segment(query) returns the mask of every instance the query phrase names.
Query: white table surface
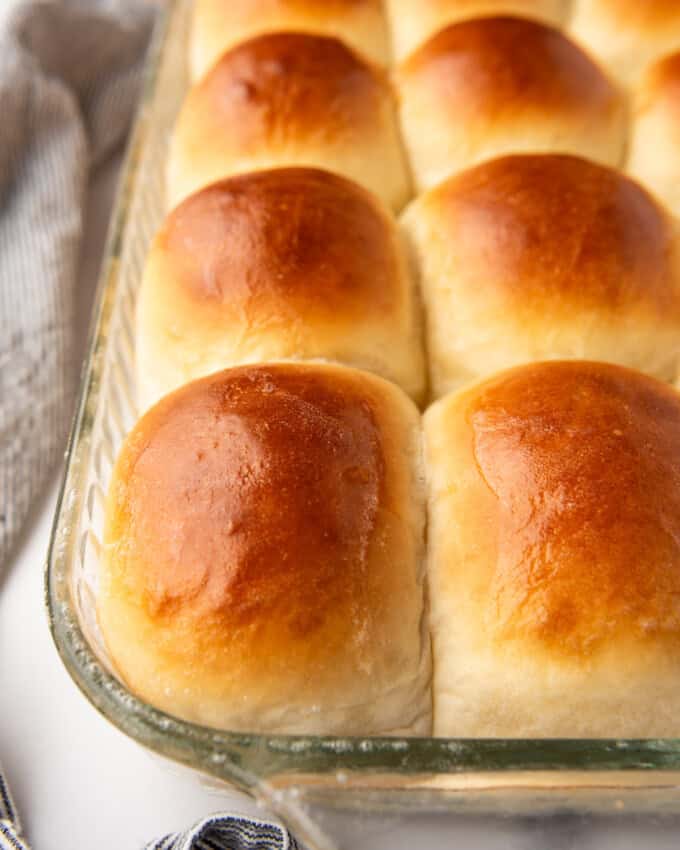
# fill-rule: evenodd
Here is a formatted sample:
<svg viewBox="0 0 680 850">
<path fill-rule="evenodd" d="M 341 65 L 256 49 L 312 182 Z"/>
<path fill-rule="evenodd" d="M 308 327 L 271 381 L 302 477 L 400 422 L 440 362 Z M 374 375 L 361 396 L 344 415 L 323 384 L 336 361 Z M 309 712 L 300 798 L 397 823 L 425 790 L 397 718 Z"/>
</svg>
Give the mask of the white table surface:
<svg viewBox="0 0 680 850">
<path fill-rule="evenodd" d="M 194 779 L 153 758 L 98 715 L 72 683 L 52 645 L 43 605 L 43 572 L 60 470 L 55 475 L 34 512 L 8 573 L 0 581 L 0 756 L 34 850 L 135 850 L 154 837 L 185 827 L 213 811 L 227 810 L 261 814 L 244 796 L 201 788 Z M 482 821 L 427 821 L 419 825 L 416 837 L 400 827 L 383 825 L 367 829 L 347 850 L 436 850 L 452 847 L 468 850 L 568 850 L 676 850 L 680 845 L 680 831 L 671 824 L 641 827 L 631 823 L 587 825 L 574 818 L 548 822 L 530 821 L 501 826 Z M 78 331 L 81 341 L 85 335 L 117 171 L 116 162 L 96 178 L 90 197 L 78 296 Z"/>
</svg>

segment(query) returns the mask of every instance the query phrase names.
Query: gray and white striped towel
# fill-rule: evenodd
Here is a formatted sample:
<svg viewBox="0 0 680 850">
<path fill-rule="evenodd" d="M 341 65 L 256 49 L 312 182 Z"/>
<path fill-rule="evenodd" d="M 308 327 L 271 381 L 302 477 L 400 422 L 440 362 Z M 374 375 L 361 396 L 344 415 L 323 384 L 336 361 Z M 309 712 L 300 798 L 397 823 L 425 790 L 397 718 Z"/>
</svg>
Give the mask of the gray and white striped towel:
<svg viewBox="0 0 680 850">
<path fill-rule="evenodd" d="M 0 769 L 0 850 L 27 850 L 27 845 L 24 844 L 21 837 L 21 826 L 7 785 Z"/>
<path fill-rule="evenodd" d="M 82 207 L 89 172 L 122 144 L 134 109 L 145 49 L 154 17 L 149 0 L 33 0 L 19 3 L 0 33 L 0 346 L 0 575 L 7 563 L 29 509 L 61 451 L 72 406 L 76 370 L 73 358 L 74 285 L 82 230 Z M 148 845 L 151 850 L 296 850 L 296 844 L 279 825 L 219 813 L 206 819 L 185 833 L 169 835 Z M 0 850 L 28 850 L 9 790 L 0 770 Z"/>
<path fill-rule="evenodd" d="M 71 412 L 77 372 L 73 359 L 74 288 L 82 228 L 82 208 L 89 171 L 105 160 L 123 142 L 135 104 L 146 46 L 153 20 L 153 6 L 144 0 L 34 0 L 15 3 L 8 18 L 5 14 L 6 0 L 0 0 L 4 22 L 0 37 L 0 575 L 11 555 L 29 510 L 61 453 Z"/>
<path fill-rule="evenodd" d="M 206 818 L 187 832 L 170 835 L 147 845 L 145 850 L 226 850 L 299 850 L 295 841 L 286 831 L 276 824 L 242 817 L 218 814 Z"/>
</svg>

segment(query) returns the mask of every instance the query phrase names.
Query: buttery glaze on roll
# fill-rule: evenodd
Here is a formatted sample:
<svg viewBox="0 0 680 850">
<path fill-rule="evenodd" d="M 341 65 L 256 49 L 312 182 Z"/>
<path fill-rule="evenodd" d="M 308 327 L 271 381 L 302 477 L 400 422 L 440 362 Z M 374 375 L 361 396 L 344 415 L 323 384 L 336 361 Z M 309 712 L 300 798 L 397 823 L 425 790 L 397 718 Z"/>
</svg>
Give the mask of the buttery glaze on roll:
<svg viewBox="0 0 680 850">
<path fill-rule="evenodd" d="M 185 382 L 229 366 L 283 359 L 328 359 L 364 368 L 394 381 L 419 402 L 425 399 L 425 374 L 420 311 L 400 234 L 391 213 L 362 187 L 339 176 L 318 169 L 290 168 L 239 175 L 205 188 L 183 202 L 167 218 L 151 247 L 140 291 L 137 310 L 137 366 L 139 394 L 142 410 Z"/>
<path fill-rule="evenodd" d="M 636 81 L 649 63 L 672 51 L 680 49 L 680 4 L 675 0 L 575 0 L 570 29 L 574 37 L 590 50 L 621 83 L 628 86 Z"/>
<path fill-rule="evenodd" d="M 434 34 L 450 24 L 465 20 L 490 16 L 507 15 L 539 20 L 555 25 L 560 25 L 565 21 L 568 9 L 568 0 L 386 0 L 387 10 L 392 32 L 394 57 L 398 61 L 402 60 Z"/>
<path fill-rule="evenodd" d="M 271 33 L 246 41 L 224 54 L 207 75 L 189 91 L 174 129 L 168 160 L 168 199 L 172 206 L 200 187 L 235 173 L 288 165 L 315 166 L 339 173 L 364 185 L 396 210 L 402 207 L 410 195 L 409 175 L 399 133 L 393 94 L 386 74 L 363 59 L 337 39 L 298 33 Z"/>
<path fill-rule="evenodd" d="M 628 169 L 632 175 L 639 179 L 667 204 L 676 216 L 680 214 L 680 51 L 652 65 L 643 76 L 641 83 L 634 92 L 632 133 L 629 156 Z"/>
<path fill-rule="evenodd" d="M 674 377 L 680 357 L 680 247 L 677 223 L 642 187 L 619 172 L 576 157 L 557 155 L 516 155 L 489 161 L 458 175 L 422 196 L 409 207 L 402 219 L 419 271 L 425 311 L 433 395 L 438 397 L 465 382 L 523 362 L 551 359 L 582 358 L 621 363 L 669 381 Z"/>
<path fill-rule="evenodd" d="M 483 737 L 678 737 L 680 728 L 680 396 L 673 388 L 632 370 L 606 364 L 580 361 L 534 364 L 511 370 L 437 402 L 425 415 L 426 453 L 430 482 L 428 573 L 434 662 L 434 735 Z"/>
<path fill-rule="evenodd" d="M 430 652 L 424 608 L 424 493 L 419 416 L 414 404 L 394 385 L 370 374 L 334 365 L 280 364 L 237 368 L 193 382 L 166 397 L 141 419 L 128 437 L 116 464 L 108 497 L 98 616 L 110 656 L 127 685 L 144 700 L 174 715 L 209 726 L 245 731 L 322 734 L 428 734 L 431 727 Z"/>
<path fill-rule="evenodd" d="M 241 42 L 266 32 L 287 31 L 307 32 L 338 37 L 363 55 L 381 65 L 387 65 L 389 54 L 387 35 L 381 0 L 195 0 L 190 43 L 192 77 L 197 80 L 214 64 L 223 52 Z"/>
<path fill-rule="evenodd" d="M 437 184 L 450 175 L 483 160 L 514 152 L 555 152 L 577 154 L 605 164 L 618 165 L 622 159 L 627 128 L 623 97 L 601 70 L 578 46 L 557 30 L 537 22 L 508 16 L 466 21 L 445 28 L 412 54 L 398 69 L 397 78 L 403 132 L 416 187 L 421 191 Z"/>
</svg>

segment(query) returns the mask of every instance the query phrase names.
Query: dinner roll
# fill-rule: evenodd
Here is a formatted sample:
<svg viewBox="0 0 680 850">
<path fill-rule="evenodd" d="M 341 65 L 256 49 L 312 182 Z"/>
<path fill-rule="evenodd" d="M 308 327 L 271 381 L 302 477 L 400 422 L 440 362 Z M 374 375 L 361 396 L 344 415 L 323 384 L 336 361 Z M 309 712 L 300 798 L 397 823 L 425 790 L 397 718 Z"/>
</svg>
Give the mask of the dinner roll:
<svg viewBox="0 0 680 850">
<path fill-rule="evenodd" d="M 680 51 L 654 64 L 649 68 L 635 94 L 634 100 L 632 133 L 629 157 L 629 171 L 654 191 L 657 196 L 665 201 L 676 215 L 680 214 Z"/>
<path fill-rule="evenodd" d="M 340 173 L 371 189 L 389 205 L 397 209 L 404 205 L 410 194 L 409 177 L 399 135 L 393 94 L 386 74 L 366 62 L 337 39 L 298 33 L 279 33 L 259 36 L 230 50 L 188 94 L 175 126 L 168 159 L 168 199 L 173 206 L 196 189 L 234 173 L 287 165 L 316 166 Z"/>
<path fill-rule="evenodd" d="M 670 381 L 680 358 L 680 258 L 677 224 L 638 184 L 615 170 L 569 155 L 513 155 L 486 162 L 448 180 L 413 203 L 402 218 L 420 274 L 425 307 L 432 386 L 435 398 L 467 381 L 519 363 L 543 359 L 586 358 L 621 363 Z"/>
<path fill-rule="evenodd" d="M 254 36 L 277 31 L 297 31 L 338 37 L 367 57 L 380 64 L 387 65 L 389 54 L 385 21 L 380 0 L 195 0 L 190 41 L 190 55 L 192 76 L 196 80 L 209 69 L 224 51 Z"/>
<path fill-rule="evenodd" d="M 494 15 L 515 15 L 519 17 L 535 19 L 554 24 L 561 24 L 566 18 L 568 0 L 386 0 L 386 4 L 391 26 L 395 59 L 400 61 L 431 36 L 448 25 L 463 20 Z"/>
<path fill-rule="evenodd" d="M 593 52 L 617 79 L 626 84 L 634 82 L 650 62 L 673 50 L 680 48 L 680 2 L 676 0 L 574 0 L 573 16 L 570 29 L 576 39 Z"/>
<path fill-rule="evenodd" d="M 574 361 L 536 364 L 515 368 L 439 401 L 425 415 L 426 454 L 430 480 L 428 569 L 434 665 L 434 735 L 485 737 L 677 737 L 680 733 L 680 397 L 671 387 L 630 369 L 601 363 Z"/>
<path fill-rule="evenodd" d="M 625 111 L 621 95 L 599 69 L 577 46 L 555 29 L 533 21 L 507 17 L 478 19 L 451 25 L 432 38 L 401 65 L 397 74 L 403 131 L 417 189 L 429 188 L 453 173 L 485 159 L 511 152 L 530 151 L 564 152 L 578 154 L 606 164 L 618 164 L 622 158 L 626 130 Z"/>
<path fill-rule="evenodd" d="M 423 401 L 425 377 L 419 309 L 401 238 L 392 215 L 366 190 L 340 176 L 316 169 L 288 168 L 236 176 L 210 186 L 187 199 L 169 215 L 151 247 L 140 291 L 137 312 L 137 354 L 139 397 L 143 409 L 183 383 L 226 367 L 261 361 L 320 358 L 336 360 L 377 372 L 399 384 L 417 400 Z"/>
<path fill-rule="evenodd" d="M 310 734 L 378 734 L 429 733 L 431 709 L 429 640 L 424 616 L 423 567 L 424 497 L 418 409 L 395 385 L 367 373 L 335 365 L 281 364 L 235 368 L 191 383 L 167 396 L 141 419 L 128 437 L 115 466 L 108 498 L 98 612 L 101 630 L 114 665 L 131 690 L 156 707 L 187 720 L 229 730 Z"/>
</svg>

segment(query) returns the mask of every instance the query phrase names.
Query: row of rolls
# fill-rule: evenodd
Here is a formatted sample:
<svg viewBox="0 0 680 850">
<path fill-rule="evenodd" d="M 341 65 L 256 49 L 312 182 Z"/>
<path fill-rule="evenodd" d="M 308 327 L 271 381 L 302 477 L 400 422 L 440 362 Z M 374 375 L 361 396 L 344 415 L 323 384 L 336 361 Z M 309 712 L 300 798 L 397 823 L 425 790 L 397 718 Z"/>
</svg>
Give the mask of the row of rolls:
<svg viewBox="0 0 680 850">
<path fill-rule="evenodd" d="M 333 0 L 326 4 L 302 2 L 243 2 L 226 9 L 222 0 L 199 3 L 192 32 L 193 64 L 196 81 L 178 123 L 170 158 L 168 189 L 172 204 L 206 183 L 232 173 L 284 164 L 319 165 L 358 181 L 398 212 L 414 194 L 423 192 L 458 171 L 494 156 L 520 151 L 573 153 L 631 173 L 677 209 L 678 197 L 667 184 L 677 182 L 680 171 L 675 150 L 680 133 L 676 94 L 680 75 L 679 6 L 672 0 L 449 0 L 386 0 L 391 28 L 387 25 L 380 0 Z M 385 29 L 391 29 L 396 63 L 390 63 Z"/>
<path fill-rule="evenodd" d="M 188 48 L 193 82 L 177 119 L 167 158 L 168 213 L 150 249 L 137 300 L 136 361 L 140 420 L 123 445 L 109 490 L 98 614 L 107 648 L 122 678 L 145 700 L 173 714 L 205 725 L 250 731 L 376 735 L 646 737 L 680 735 L 680 395 L 673 387 L 680 361 L 680 5 L 669 0 L 242 0 L 195 0 Z"/>
<path fill-rule="evenodd" d="M 677 377 L 680 275 L 676 213 L 680 213 L 680 53 L 664 56 L 639 76 L 633 107 L 630 92 L 563 32 L 536 20 L 488 16 L 454 22 L 436 33 L 398 65 L 393 78 L 335 37 L 307 32 L 265 32 L 230 47 L 189 92 L 176 124 L 168 159 L 167 186 L 172 211 L 153 247 L 141 294 L 139 337 L 143 406 L 191 379 L 223 366 L 283 357 L 325 357 L 375 371 L 402 386 L 417 402 L 439 397 L 469 379 L 529 360 L 574 357 L 613 360 L 667 380 Z M 306 26 L 366 35 L 359 45 L 369 55 L 379 3 L 246 2 L 228 10 L 215 0 L 198 4 L 193 34 L 194 57 L 212 57 L 216 45 L 258 26 Z M 653 34 L 664 48 L 680 30 L 680 6 L 665 3 L 666 21 L 654 4 L 603 2 L 575 13 L 574 26 L 598 6 L 612 9 L 612 36 L 620 37 L 622 13 L 628 8 L 638 63 L 648 56 Z M 481 4 L 429 0 L 429 4 L 392 3 L 393 24 L 405 25 L 431 5 L 433 21 Z M 546 17 L 559 4 L 523 2 Z M 422 327 L 426 329 L 429 369 L 425 365 Z M 651 34 L 640 29 L 646 15 Z M 627 160 L 629 176 L 618 169 Z"/>
</svg>

